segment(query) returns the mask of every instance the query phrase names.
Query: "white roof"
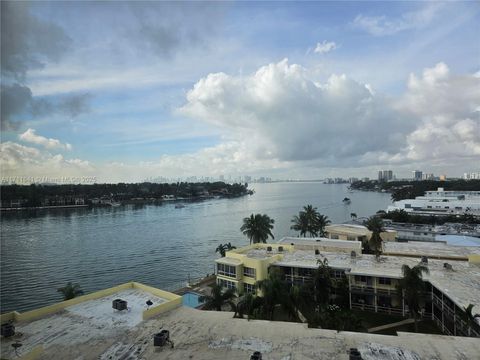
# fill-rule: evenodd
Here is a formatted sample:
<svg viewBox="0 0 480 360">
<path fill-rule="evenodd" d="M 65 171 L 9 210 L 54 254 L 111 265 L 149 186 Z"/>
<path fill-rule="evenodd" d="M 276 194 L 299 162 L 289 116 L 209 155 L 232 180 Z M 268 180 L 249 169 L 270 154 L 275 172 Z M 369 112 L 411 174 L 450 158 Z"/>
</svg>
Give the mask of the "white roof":
<svg viewBox="0 0 480 360">
<path fill-rule="evenodd" d="M 227 257 L 221 257 L 223 258 L 216 259 L 215 262 L 224 264 L 229 265 L 236 266 L 242 264 L 242 261 L 239 259 Z"/>
</svg>

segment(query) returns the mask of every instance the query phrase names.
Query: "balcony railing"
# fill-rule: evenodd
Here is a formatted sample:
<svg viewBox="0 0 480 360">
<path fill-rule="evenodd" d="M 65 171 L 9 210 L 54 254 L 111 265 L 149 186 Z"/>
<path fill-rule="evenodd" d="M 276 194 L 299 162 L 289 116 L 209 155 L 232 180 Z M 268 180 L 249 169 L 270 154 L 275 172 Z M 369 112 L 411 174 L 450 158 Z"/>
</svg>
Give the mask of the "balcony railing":
<svg viewBox="0 0 480 360">
<path fill-rule="evenodd" d="M 312 281 L 312 278 L 309 276 L 301 276 L 295 275 L 285 274 L 285 280 L 290 283 L 298 284 L 299 283 L 303 284 L 308 283 Z"/>
<path fill-rule="evenodd" d="M 363 293 L 374 294 L 375 292 L 375 288 L 368 286 L 361 286 L 353 285 L 350 287 L 350 291 L 353 292 L 358 292 Z"/>
</svg>

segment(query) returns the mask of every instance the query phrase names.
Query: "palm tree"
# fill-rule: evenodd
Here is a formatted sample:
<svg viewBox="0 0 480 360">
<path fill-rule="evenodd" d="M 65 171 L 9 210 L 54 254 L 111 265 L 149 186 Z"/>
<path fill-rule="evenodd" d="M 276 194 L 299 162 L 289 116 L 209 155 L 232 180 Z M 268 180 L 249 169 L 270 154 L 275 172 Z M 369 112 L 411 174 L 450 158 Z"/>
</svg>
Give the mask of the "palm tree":
<svg viewBox="0 0 480 360">
<path fill-rule="evenodd" d="M 380 234 L 385 231 L 383 227 L 383 222 L 381 218 L 373 216 L 364 222 L 364 224 L 372 233 L 368 244 L 370 249 L 375 253 L 377 260 L 382 252 L 382 243 L 383 241 Z"/>
<path fill-rule="evenodd" d="M 236 249 L 235 245 L 234 247 L 230 242 L 226 244 L 221 244 L 216 248 L 215 252 L 218 253 L 223 257 L 225 257 L 227 251 L 231 250 Z"/>
<path fill-rule="evenodd" d="M 199 302 L 204 303 L 203 308 L 207 310 L 213 310 L 220 311 L 222 310 L 222 306 L 226 304 L 230 305 L 232 311 L 236 310 L 235 309 L 235 305 L 233 301 L 235 297 L 235 290 L 231 289 L 223 290 L 222 286 L 216 283 L 211 286 L 211 295 L 204 295 L 199 297 Z"/>
<path fill-rule="evenodd" d="M 325 226 L 331 223 L 327 216 L 321 215 L 313 205 L 305 205 L 302 211 L 300 211 L 298 215 L 294 216 L 292 220 L 293 225 L 291 227 L 292 230 L 299 231 L 301 236 L 306 237 L 307 232 L 312 237 L 320 236 L 323 237 L 325 236 Z"/>
<path fill-rule="evenodd" d="M 274 312 L 277 305 L 280 305 L 285 312 L 291 317 L 296 317 L 296 305 L 292 302 L 292 298 L 296 295 L 293 291 L 290 295 L 289 287 L 282 277 L 280 270 L 273 268 L 269 272 L 268 278 L 257 282 L 257 287 L 261 292 L 262 305 L 260 311 L 261 315 L 268 320 L 273 320 Z"/>
<path fill-rule="evenodd" d="M 309 230 L 309 221 L 305 213 L 300 211 L 299 215 L 295 215 L 291 221 L 293 224 L 291 227 L 292 230 L 298 231 L 300 232 L 300 236 L 306 237 L 306 234 Z"/>
<path fill-rule="evenodd" d="M 399 280 L 398 289 L 408 306 L 410 314 L 414 320 L 415 332 L 418 332 L 417 316 L 420 310 L 420 304 L 419 300 L 421 297 L 425 287 L 423 279 L 423 274 L 429 274 L 429 269 L 425 265 L 419 264 L 411 268 L 407 265 L 403 265 L 402 268 L 403 278 Z"/>
<path fill-rule="evenodd" d="M 80 285 L 76 283 L 77 284 L 73 284 L 69 281 L 66 286 L 61 288 L 58 288 L 57 291 L 63 294 L 64 300 L 69 300 L 83 294 L 83 290 L 81 290 Z"/>
<path fill-rule="evenodd" d="M 317 234 L 319 237 L 325 237 L 326 235 L 325 228 L 327 225 L 331 223 L 331 222 L 326 215 L 319 214 L 319 215 L 316 220 L 316 224 Z"/>
<path fill-rule="evenodd" d="M 251 214 L 250 217 L 243 218 L 243 224 L 240 229 L 244 235 L 246 235 L 250 241 L 250 244 L 255 243 L 265 243 L 270 236 L 274 240 L 274 236 L 271 230 L 273 229 L 274 220 L 265 214 Z"/>
<path fill-rule="evenodd" d="M 328 305 L 330 298 L 331 290 L 332 286 L 331 269 L 328 264 L 328 259 L 323 259 L 323 261 L 318 259 L 317 263 L 319 266 L 315 271 L 313 275 L 313 280 L 315 305 L 319 308 Z"/>
<path fill-rule="evenodd" d="M 474 315 L 472 311 L 474 305 L 473 304 L 469 304 L 465 309 L 464 307 L 464 313 L 461 315 L 463 319 L 469 328 L 468 329 L 468 334 L 470 337 L 471 329 L 472 327 L 477 326 L 478 326 L 477 320 L 475 319 L 480 318 L 480 314 L 476 314 Z"/>
</svg>

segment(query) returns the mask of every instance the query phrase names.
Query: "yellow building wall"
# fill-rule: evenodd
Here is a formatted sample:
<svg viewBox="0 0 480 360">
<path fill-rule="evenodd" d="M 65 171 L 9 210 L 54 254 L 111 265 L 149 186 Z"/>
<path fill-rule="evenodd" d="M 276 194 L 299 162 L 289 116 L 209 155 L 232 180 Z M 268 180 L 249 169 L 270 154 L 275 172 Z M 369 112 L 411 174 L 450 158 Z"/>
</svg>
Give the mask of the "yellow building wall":
<svg viewBox="0 0 480 360">
<path fill-rule="evenodd" d="M 470 254 L 472 255 L 468 255 L 468 259 L 469 263 L 476 264 L 480 265 L 480 255 L 474 254 Z"/>
<path fill-rule="evenodd" d="M 277 251 L 280 246 L 284 248 L 284 252 L 292 251 L 294 247 L 292 245 L 280 244 L 265 244 L 254 244 L 244 247 L 226 252 L 226 257 L 237 259 L 241 261 L 241 264 L 236 266 L 236 279 L 222 275 L 217 275 L 217 278 L 235 282 L 239 292 L 243 292 L 243 284 L 246 283 L 253 285 L 258 281 L 266 279 L 268 276 L 268 268 L 271 263 L 281 260 L 283 257 L 282 253 L 273 254 L 261 259 L 249 258 L 247 255 L 248 251 L 255 249 L 266 249 L 270 246 Z M 243 271 L 244 267 L 247 267 L 255 269 L 255 278 L 248 277 L 243 275 Z"/>
</svg>

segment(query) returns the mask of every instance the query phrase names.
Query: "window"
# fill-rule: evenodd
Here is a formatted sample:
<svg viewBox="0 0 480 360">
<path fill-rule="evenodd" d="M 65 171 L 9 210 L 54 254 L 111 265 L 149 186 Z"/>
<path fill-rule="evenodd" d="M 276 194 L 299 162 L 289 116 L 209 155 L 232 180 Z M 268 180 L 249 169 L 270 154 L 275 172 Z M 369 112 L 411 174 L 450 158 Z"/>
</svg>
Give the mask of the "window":
<svg viewBox="0 0 480 360">
<path fill-rule="evenodd" d="M 256 274 L 255 269 L 253 268 L 248 267 L 244 267 L 244 276 L 248 277 L 255 278 Z"/>
<path fill-rule="evenodd" d="M 366 276 L 363 276 L 355 275 L 355 281 L 358 282 L 367 282 Z"/>
<path fill-rule="evenodd" d="M 356 240 L 356 237 L 354 236 L 347 236 L 347 240 L 354 241 Z"/>
<path fill-rule="evenodd" d="M 234 282 L 222 279 L 217 279 L 217 283 L 224 288 L 229 289 L 237 290 L 236 289 L 236 284 Z"/>
<path fill-rule="evenodd" d="M 333 273 L 333 277 L 337 278 L 341 278 L 344 277 L 344 271 L 340 270 L 334 270 Z"/>
<path fill-rule="evenodd" d="M 332 234 L 330 238 L 333 239 L 339 239 L 339 236 L 338 235 L 334 235 Z"/>
<path fill-rule="evenodd" d="M 231 277 L 236 277 L 236 270 L 235 266 L 225 265 L 227 264 L 218 263 L 217 266 L 217 274 L 226 276 Z"/>
<path fill-rule="evenodd" d="M 254 294 L 256 293 L 256 289 L 255 285 L 251 285 L 251 284 L 244 283 L 244 293 L 247 294 L 247 293 Z"/>
<path fill-rule="evenodd" d="M 378 277 L 378 283 L 384 285 L 391 285 L 391 279 L 389 278 L 380 277 L 379 279 Z"/>
</svg>

